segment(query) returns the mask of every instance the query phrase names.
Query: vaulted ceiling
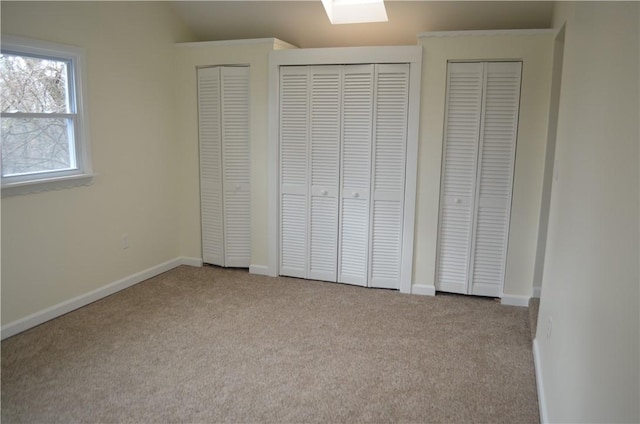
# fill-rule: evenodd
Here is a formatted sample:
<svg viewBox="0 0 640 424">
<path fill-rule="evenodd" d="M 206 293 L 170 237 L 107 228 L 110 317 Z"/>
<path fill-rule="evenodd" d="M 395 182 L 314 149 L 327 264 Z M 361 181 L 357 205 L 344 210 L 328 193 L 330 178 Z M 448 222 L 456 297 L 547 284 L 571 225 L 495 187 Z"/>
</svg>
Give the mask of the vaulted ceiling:
<svg viewBox="0 0 640 424">
<path fill-rule="evenodd" d="M 171 4 L 176 13 L 192 30 L 199 41 L 275 37 L 304 48 L 320 47 L 384 45 L 415 45 L 418 32 L 434 31 L 549 28 L 552 20 L 553 2 L 537 1 L 499 1 L 495 2 L 473 1 L 401 1 L 385 0 L 389 21 L 385 23 L 331 25 L 320 0 L 284 1 L 237 1 L 173 1 Z"/>
</svg>

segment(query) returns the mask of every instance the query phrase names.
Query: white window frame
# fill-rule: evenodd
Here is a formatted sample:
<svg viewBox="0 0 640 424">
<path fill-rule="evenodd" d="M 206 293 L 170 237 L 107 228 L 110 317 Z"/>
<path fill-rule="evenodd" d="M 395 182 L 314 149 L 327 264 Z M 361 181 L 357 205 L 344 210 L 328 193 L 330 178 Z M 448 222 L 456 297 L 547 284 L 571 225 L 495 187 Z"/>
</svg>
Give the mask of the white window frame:
<svg viewBox="0 0 640 424">
<path fill-rule="evenodd" d="M 3 53 L 10 54 L 40 57 L 49 59 L 66 61 L 70 63 L 69 98 L 73 106 L 70 114 L 63 114 L 72 116 L 74 124 L 75 168 L 70 170 L 43 172 L 6 177 L 2 177 L 1 189 L 3 197 L 14 195 L 53 190 L 91 184 L 94 176 L 91 161 L 87 100 L 87 88 L 85 74 L 85 52 L 83 48 L 2 34 L 1 49 Z M 14 116 L 17 114 L 7 113 L 2 116 Z M 19 115 L 24 116 L 32 115 L 27 113 Z M 55 117 L 61 114 L 50 114 Z"/>
</svg>

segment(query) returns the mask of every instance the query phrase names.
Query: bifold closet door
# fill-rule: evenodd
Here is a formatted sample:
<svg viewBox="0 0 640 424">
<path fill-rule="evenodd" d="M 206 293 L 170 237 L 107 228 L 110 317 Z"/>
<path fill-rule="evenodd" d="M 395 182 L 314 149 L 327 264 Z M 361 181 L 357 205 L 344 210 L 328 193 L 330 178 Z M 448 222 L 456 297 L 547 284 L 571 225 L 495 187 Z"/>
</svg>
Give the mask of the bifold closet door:
<svg viewBox="0 0 640 424">
<path fill-rule="evenodd" d="M 436 288 L 442 291 L 488 296 L 500 296 L 504 279 L 517 129 L 520 92 L 521 62 L 485 62 L 481 63 L 449 63 L 448 70 L 444 146 L 441 191 Z"/>
<path fill-rule="evenodd" d="M 308 67 L 282 67 L 280 74 L 280 155 L 281 181 L 281 253 L 280 275 L 331 281 L 337 281 L 338 207 L 340 149 L 340 129 L 342 70 L 340 66 L 312 66 Z"/>
<path fill-rule="evenodd" d="M 407 126 L 409 74 L 409 64 L 379 65 L 346 65 L 345 70 L 342 154 L 342 183 L 340 221 L 341 230 L 339 263 L 340 269 L 338 281 L 374 287 L 398 289 L 400 282 Z"/>
<path fill-rule="evenodd" d="M 250 263 L 250 194 L 249 190 L 250 176 L 249 149 L 249 67 L 212 67 L 198 69 L 198 90 L 201 204 L 203 251 L 203 262 L 217 265 L 233 267 L 248 267 Z"/>
<path fill-rule="evenodd" d="M 399 288 L 401 260 L 409 79 L 409 65 L 370 65 L 315 66 L 287 66 L 280 69 L 280 274 L 290 276 L 377 287 Z"/>
</svg>

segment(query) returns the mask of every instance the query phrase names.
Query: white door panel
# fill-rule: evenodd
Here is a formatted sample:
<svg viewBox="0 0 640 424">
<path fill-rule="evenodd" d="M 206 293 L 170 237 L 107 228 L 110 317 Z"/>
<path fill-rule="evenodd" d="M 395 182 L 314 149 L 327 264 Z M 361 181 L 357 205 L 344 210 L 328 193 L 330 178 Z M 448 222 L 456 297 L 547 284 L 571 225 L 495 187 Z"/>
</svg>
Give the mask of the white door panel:
<svg viewBox="0 0 640 424">
<path fill-rule="evenodd" d="M 308 67 L 283 67 L 280 72 L 280 184 L 280 275 L 307 278 L 308 228 L 307 222 L 308 212 L 308 132 L 309 84 Z"/>
<path fill-rule="evenodd" d="M 404 64 L 376 65 L 375 81 L 372 170 L 372 186 L 373 192 L 371 205 L 370 266 L 369 285 L 375 287 L 399 289 L 401 275 L 403 214 L 405 175 L 409 86 L 409 64 Z"/>
<path fill-rule="evenodd" d="M 338 282 L 367 286 L 368 270 L 370 190 L 372 130 L 374 91 L 374 65 L 351 65 L 344 68 L 342 135 L 340 221 L 338 265 Z"/>
<path fill-rule="evenodd" d="M 221 266 L 248 267 L 250 262 L 251 243 L 250 238 L 250 209 L 249 118 L 249 67 L 212 67 L 198 69 L 198 85 L 200 172 L 202 242 L 203 262 Z"/>
<path fill-rule="evenodd" d="M 340 66 L 312 66 L 310 70 L 310 110 L 309 115 L 310 137 L 310 189 L 311 198 L 309 212 L 309 261 L 308 278 L 336 282 L 338 231 L 338 198 L 341 99 L 342 71 Z"/>
<path fill-rule="evenodd" d="M 221 119 L 224 208 L 224 233 L 225 267 L 249 267 L 251 258 L 250 205 L 249 123 L 249 67 L 221 67 Z"/>
</svg>

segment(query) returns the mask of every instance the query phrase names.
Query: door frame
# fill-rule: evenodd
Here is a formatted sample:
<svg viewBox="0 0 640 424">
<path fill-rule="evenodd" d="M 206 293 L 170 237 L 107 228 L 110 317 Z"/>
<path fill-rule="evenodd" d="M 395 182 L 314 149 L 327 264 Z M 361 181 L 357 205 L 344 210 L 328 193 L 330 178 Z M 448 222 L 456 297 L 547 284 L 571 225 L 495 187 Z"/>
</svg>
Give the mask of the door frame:
<svg viewBox="0 0 640 424">
<path fill-rule="evenodd" d="M 332 48 L 295 49 L 273 51 L 269 53 L 268 75 L 268 139 L 267 143 L 268 175 L 268 206 L 267 210 L 268 230 L 267 236 L 268 254 L 268 275 L 275 276 L 279 275 L 279 236 L 280 232 L 279 187 L 279 66 L 304 65 L 339 65 L 364 64 L 408 63 L 410 67 L 405 178 L 404 209 L 402 243 L 402 258 L 400 280 L 400 293 L 411 293 L 412 280 L 417 181 L 418 148 L 421 86 L 422 46 L 391 46 L 389 47 L 354 47 Z"/>
</svg>

